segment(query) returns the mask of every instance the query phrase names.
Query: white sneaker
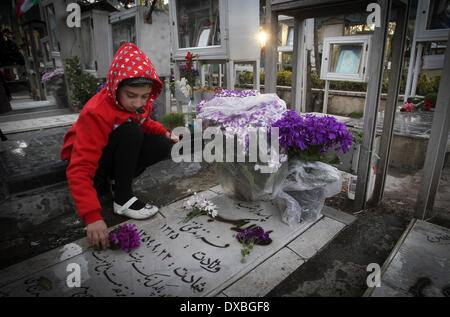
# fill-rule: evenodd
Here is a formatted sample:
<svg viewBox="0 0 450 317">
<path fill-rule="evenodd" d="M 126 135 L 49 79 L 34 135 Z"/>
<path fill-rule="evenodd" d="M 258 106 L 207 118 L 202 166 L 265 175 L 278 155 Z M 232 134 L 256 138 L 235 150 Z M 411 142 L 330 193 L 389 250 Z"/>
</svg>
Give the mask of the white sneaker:
<svg viewBox="0 0 450 317">
<path fill-rule="evenodd" d="M 142 209 L 138 210 L 136 210 L 130 209 L 130 207 L 134 202 L 138 200 L 138 198 L 134 197 L 133 197 L 122 206 L 114 202 L 114 213 L 121 215 L 123 215 L 133 219 L 140 220 L 146 219 L 151 217 L 157 213 L 159 208 L 155 206 L 150 204 L 146 204 Z"/>
</svg>

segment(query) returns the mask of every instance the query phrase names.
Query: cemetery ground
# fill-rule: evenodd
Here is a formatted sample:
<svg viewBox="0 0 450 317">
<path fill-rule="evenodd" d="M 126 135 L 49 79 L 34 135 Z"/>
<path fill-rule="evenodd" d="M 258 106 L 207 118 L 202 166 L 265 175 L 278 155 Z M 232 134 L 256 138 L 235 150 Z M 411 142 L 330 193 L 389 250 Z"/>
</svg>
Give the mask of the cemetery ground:
<svg viewBox="0 0 450 317">
<path fill-rule="evenodd" d="M 86 233 L 83 222 L 77 216 L 66 181 L 57 162 L 63 135 L 69 127 L 60 127 L 31 132 L 25 132 L 8 135 L 9 140 L 2 143 L 2 152 L 3 168 L 5 168 L 5 152 L 22 149 L 26 154 L 11 162 L 10 168 L 19 173 L 21 169 L 33 170 L 36 176 L 23 182 L 15 182 L 15 193 L 0 202 L 0 270 L 85 237 Z M 371 263 L 383 264 L 413 217 L 415 193 L 413 187 L 419 184 L 411 184 L 409 171 L 391 170 L 390 173 L 397 182 L 393 181 L 382 204 L 356 213 L 352 210 L 353 201 L 348 199 L 345 191 L 326 200 L 326 205 L 355 216 L 356 220 L 349 226 L 338 234 L 312 257 L 271 290 L 266 296 L 362 296 L 367 288 L 366 280 L 368 273 L 365 268 Z M 135 194 L 144 199 L 160 207 L 169 205 L 194 193 L 205 191 L 218 185 L 213 165 L 208 163 L 177 163 L 167 160 L 149 167 L 134 183 Z M 102 215 L 109 228 L 124 222 L 128 219 L 112 213 L 112 195 L 106 195 L 100 200 L 103 207 Z M 450 168 L 445 166 L 441 179 L 440 190 L 449 191 Z M 431 219 L 430 222 L 449 228 L 450 222 L 444 218 Z M 43 168 L 55 171 L 53 175 L 38 175 L 37 171 Z M 35 145 L 35 150 L 30 146 L 25 149 L 22 144 Z M 236 254 L 236 266 L 240 261 L 240 254 Z M 344 177 L 343 189 L 345 190 L 348 180 Z M 403 178 L 408 184 L 400 183 Z"/>
</svg>

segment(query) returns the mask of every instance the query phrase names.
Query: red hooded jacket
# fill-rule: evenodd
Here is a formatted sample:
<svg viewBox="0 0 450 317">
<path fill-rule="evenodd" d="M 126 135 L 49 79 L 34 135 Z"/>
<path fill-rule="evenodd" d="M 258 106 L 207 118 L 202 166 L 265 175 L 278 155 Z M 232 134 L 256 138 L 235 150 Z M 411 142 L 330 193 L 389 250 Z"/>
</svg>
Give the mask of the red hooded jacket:
<svg viewBox="0 0 450 317">
<path fill-rule="evenodd" d="M 106 80 L 106 86 L 86 103 L 81 112 L 78 119 L 64 137 L 64 142 L 60 158 L 69 162 L 66 172 L 68 182 L 75 205 L 80 217 L 87 225 L 102 218 L 100 214 L 101 208 L 93 182 L 94 176 L 98 167 L 98 162 L 102 154 L 103 148 L 107 145 L 109 137 L 115 126 L 119 125 L 130 119 L 139 124 L 143 132 L 151 134 L 164 134 L 168 131 L 159 123 L 150 118 L 153 102 L 161 92 L 163 86 L 149 58 L 134 44 L 127 43 L 121 46 L 117 52 L 110 67 Z M 153 88 L 144 107 L 146 113 L 139 115 L 135 112 L 129 112 L 121 106 L 116 98 L 117 89 L 121 80 L 133 77 L 145 77 L 153 79 Z"/>
</svg>

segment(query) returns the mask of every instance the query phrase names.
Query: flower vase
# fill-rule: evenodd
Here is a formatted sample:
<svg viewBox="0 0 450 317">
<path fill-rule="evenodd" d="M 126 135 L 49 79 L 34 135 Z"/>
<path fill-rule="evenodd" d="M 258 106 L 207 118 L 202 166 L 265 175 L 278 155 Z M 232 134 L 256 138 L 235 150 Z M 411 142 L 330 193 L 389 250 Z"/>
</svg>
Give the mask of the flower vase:
<svg viewBox="0 0 450 317">
<path fill-rule="evenodd" d="M 222 187 L 225 194 L 231 199 L 245 201 L 253 201 L 268 200 L 272 199 L 274 194 L 284 181 L 288 173 L 288 161 L 281 163 L 281 166 L 270 173 L 265 170 L 267 163 L 259 162 L 250 162 L 249 156 L 245 154 L 245 161 L 239 163 L 237 153 L 237 136 L 234 137 L 234 157 L 233 162 L 226 162 L 226 137 L 224 136 L 224 143 L 223 154 L 224 162 L 215 162 L 215 171 L 219 182 Z"/>
<path fill-rule="evenodd" d="M 258 163 L 242 162 L 223 162 L 215 164 L 215 171 L 219 182 L 222 187 L 225 194 L 230 198 L 234 200 L 247 201 L 253 201 L 268 200 L 272 199 L 277 187 L 282 183 L 287 173 L 287 163 L 282 163 L 281 167 L 276 171 L 271 173 L 263 173 L 259 170 L 255 170 L 255 166 Z"/>
<path fill-rule="evenodd" d="M 294 224 L 306 220 L 317 219 L 324 205 L 326 198 L 333 196 L 341 192 L 342 186 L 342 176 L 340 171 L 336 168 L 328 164 L 318 161 L 307 161 L 301 160 L 295 157 L 289 157 L 288 175 L 277 193 L 276 202 L 281 214 L 282 221 L 289 224 Z"/>
</svg>

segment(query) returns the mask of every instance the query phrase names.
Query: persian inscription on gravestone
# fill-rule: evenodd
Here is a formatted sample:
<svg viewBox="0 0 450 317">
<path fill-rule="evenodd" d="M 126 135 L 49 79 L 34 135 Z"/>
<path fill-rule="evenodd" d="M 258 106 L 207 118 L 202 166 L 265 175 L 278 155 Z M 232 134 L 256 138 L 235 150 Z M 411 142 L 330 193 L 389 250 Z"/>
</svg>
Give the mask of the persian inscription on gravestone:
<svg viewBox="0 0 450 317">
<path fill-rule="evenodd" d="M 433 243 L 450 244 L 450 235 L 448 234 L 442 234 L 438 235 L 427 235 L 427 241 Z"/>
<path fill-rule="evenodd" d="M 147 222 L 137 223 L 141 241 L 140 247 L 128 253 L 113 250 L 86 252 L 1 288 L 2 295 L 54 296 L 60 294 L 72 296 L 186 296 L 201 296 L 209 294 L 245 267 L 236 264 L 239 260 L 241 246 L 233 236 L 238 232 L 254 227 L 265 222 L 265 227 L 276 231 L 276 244 L 287 238 L 291 229 L 278 222 L 276 208 L 269 203 L 237 203 L 224 196 L 218 196 L 214 199 L 222 212 L 215 220 L 205 216 L 192 219 L 186 223 L 180 222 L 187 214 L 187 210 L 170 209 L 164 217 Z M 60 279 L 64 275 L 67 261 L 79 263 L 82 269 L 81 289 L 69 289 Z M 35 287 L 36 281 L 41 275 L 56 277 L 52 281 L 55 286 L 51 291 L 42 293 Z M 265 251 L 264 247 L 253 250 L 255 259 L 264 255 Z M 276 230 L 276 228 L 285 228 L 288 230 Z M 29 290 L 24 293 L 24 286 Z M 24 284 L 25 279 L 28 284 Z"/>
</svg>

